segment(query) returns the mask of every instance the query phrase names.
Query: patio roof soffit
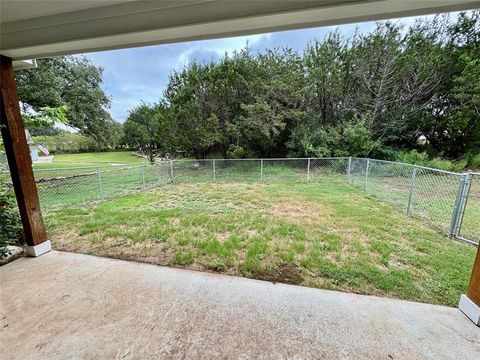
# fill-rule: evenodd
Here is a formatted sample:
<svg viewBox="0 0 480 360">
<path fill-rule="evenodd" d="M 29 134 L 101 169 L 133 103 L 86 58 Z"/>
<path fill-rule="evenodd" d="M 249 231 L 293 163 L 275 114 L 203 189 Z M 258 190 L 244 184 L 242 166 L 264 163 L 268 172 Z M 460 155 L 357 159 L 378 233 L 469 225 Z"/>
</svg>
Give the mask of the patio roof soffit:
<svg viewBox="0 0 480 360">
<path fill-rule="evenodd" d="M 389 0 L 283 0 L 243 1 L 221 0 L 134 1 L 122 0 L 81 1 L 67 0 L 60 1 L 46 0 L 2 0 L 0 11 L 0 54 L 18 60 L 149 45 L 225 37 L 303 28 L 385 19 L 475 8 L 480 6 L 480 1 L 458 0 L 423 0 L 411 1 Z"/>
</svg>

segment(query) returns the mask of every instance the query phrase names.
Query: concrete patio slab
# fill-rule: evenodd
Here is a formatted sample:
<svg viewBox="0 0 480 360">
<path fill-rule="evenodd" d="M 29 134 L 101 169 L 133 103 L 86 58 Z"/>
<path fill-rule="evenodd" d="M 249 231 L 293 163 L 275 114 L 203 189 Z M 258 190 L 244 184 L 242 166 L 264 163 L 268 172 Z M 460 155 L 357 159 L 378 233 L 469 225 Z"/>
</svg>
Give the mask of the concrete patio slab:
<svg viewBox="0 0 480 360">
<path fill-rule="evenodd" d="M 320 290 L 233 277 L 54 251 L 37 258 L 23 258 L 1 267 L 1 312 L 1 359 L 224 359 L 434 359 L 480 359 L 480 330 L 457 309 L 390 299 Z"/>
</svg>

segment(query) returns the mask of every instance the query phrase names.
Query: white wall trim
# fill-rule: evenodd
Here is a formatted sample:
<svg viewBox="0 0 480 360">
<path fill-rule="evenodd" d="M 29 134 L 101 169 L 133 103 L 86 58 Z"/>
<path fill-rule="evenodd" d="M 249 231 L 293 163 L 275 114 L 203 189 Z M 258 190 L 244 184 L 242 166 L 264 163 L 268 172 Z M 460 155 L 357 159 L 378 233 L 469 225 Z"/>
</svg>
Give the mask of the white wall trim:
<svg viewBox="0 0 480 360">
<path fill-rule="evenodd" d="M 25 250 L 28 256 L 35 257 L 37 257 L 46 253 L 52 250 L 52 248 L 50 240 L 48 240 L 40 244 L 33 246 L 25 246 Z"/>
<path fill-rule="evenodd" d="M 474 325 L 480 326 L 480 307 L 467 297 L 466 295 L 462 294 L 460 300 L 458 308 L 471 320 L 476 324 Z"/>
</svg>

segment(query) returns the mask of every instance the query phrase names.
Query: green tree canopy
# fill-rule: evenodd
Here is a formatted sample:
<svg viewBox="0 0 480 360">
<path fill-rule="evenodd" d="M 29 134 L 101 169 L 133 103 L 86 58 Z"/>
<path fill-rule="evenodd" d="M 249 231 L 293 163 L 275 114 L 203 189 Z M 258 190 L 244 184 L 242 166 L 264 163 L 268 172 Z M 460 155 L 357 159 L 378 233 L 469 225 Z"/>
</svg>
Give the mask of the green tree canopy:
<svg viewBox="0 0 480 360">
<path fill-rule="evenodd" d="M 118 125 L 111 117 L 107 110 L 110 105 L 110 99 L 104 92 L 102 88 L 103 80 L 103 68 L 93 65 L 86 57 L 69 56 L 37 60 L 37 69 L 22 70 L 15 73 L 19 97 L 22 102 L 31 105 L 37 112 L 43 108 L 57 108 L 63 106 L 67 108 L 65 115 L 68 124 L 79 129 L 82 134 L 92 136 L 97 142 L 107 145 L 111 145 L 118 141 Z"/>
<path fill-rule="evenodd" d="M 446 16 L 420 19 L 407 28 L 395 22 L 378 23 L 375 29 L 367 33 L 356 33 L 350 40 L 333 31 L 323 41 L 315 40 L 307 45 L 301 55 L 288 48 L 268 50 L 254 55 L 249 48 L 225 56 L 217 62 L 205 64 L 193 62 L 180 71 L 172 71 L 161 105 L 143 105 L 130 114 L 142 113 L 143 106 L 149 108 L 144 127 L 155 126 L 148 131 L 148 142 L 160 151 L 181 152 L 194 157 L 219 156 L 370 156 L 391 159 L 399 150 L 426 150 L 432 156 L 443 156 L 452 159 L 480 153 L 480 11 L 461 13 L 454 22 Z M 426 144 L 419 144 L 419 138 L 427 138 Z"/>
</svg>

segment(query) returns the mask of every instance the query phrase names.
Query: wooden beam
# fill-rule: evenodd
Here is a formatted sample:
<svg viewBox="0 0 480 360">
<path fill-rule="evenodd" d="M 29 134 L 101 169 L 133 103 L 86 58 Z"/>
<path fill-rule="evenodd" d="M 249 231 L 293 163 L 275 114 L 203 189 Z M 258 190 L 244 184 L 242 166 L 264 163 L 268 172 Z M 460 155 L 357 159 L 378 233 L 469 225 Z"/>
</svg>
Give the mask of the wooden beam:
<svg viewBox="0 0 480 360">
<path fill-rule="evenodd" d="M 27 245 L 34 246 L 42 243 L 47 240 L 46 230 L 43 221 L 35 182 L 32 167 L 30 153 L 26 138 L 24 125 L 22 119 L 16 87 L 11 59 L 4 56 L 0 56 L 1 109 L 0 114 L 0 126 L 17 201 L 26 238 Z"/>
<path fill-rule="evenodd" d="M 467 291 L 467 297 L 472 301 L 478 306 L 480 307 L 480 245 L 477 250 L 476 258 L 473 267 L 471 277 Z"/>
</svg>

